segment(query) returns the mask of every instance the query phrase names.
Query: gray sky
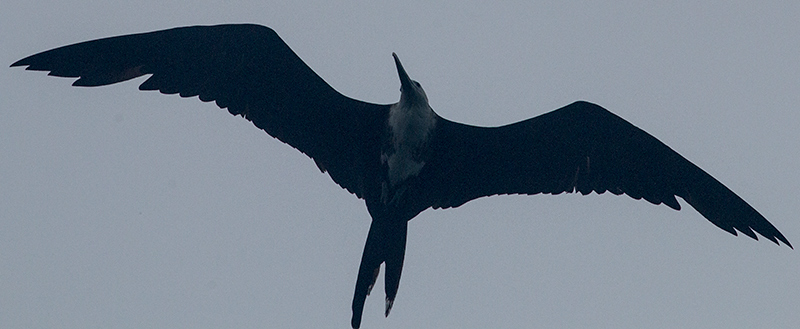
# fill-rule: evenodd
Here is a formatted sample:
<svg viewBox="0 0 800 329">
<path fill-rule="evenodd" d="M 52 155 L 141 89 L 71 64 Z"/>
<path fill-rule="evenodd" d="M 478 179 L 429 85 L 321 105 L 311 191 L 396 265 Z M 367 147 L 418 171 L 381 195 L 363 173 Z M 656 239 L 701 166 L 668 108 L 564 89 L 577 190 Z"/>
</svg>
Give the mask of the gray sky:
<svg viewBox="0 0 800 329">
<path fill-rule="evenodd" d="M 8 68 L 0 70 L 0 287 L 0 328 L 275 328 L 348 327 L 354 283 L 370 219 L 363 202 L 341 189 L 307 157 L 210 104 L 135 89 L 142 80 L 102 88 L 72 88 L 69 80 Z M 264 1 L 193 1 L 190 5 L 147 1 L 108 2 L 12 1 L 0 10 L 0 64 L 44 50 L 89 39 L 196 24 L 250 22 L 271 26 L 317 72 L 341 93 L 367 101 L 389 103 L 399 99 L 399 84 L 390 54 L 397 51 L 411 77 L 423 84 L 435 111 L 450 120 L 479 125 L 500 125 L 536 116 L 580 99 L 595 102 L 648 131 L 731 188 L 768 218 L 790 241 L 800 246 L 800 206 L 797 201 L 800 124 L 800 3 L 726 2 L 693 5 L 624 3 L 429 3 L 377 4 L 362 2 L 341 3 L 275 4 Z M 709 223 L 684 202 L 681 212 L 624 197 L 570 194 L 555 196 L 503 196 L 475 200 L 457 209 L 423 212 L 410 223 L 405 268 L 391 317 L 384 320 L 382 279 L 365 306 L 363 328 L 679 327 L 797 327 L 800 323 L 800 253 L 768 242 L 732 236 Z"/>
</svg>

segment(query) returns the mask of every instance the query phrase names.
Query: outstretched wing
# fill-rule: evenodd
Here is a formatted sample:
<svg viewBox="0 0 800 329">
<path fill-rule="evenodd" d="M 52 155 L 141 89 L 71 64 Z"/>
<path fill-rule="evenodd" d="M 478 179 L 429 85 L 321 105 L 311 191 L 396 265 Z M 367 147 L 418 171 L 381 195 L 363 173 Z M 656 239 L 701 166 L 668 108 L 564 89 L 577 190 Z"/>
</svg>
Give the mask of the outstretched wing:
<svg viewBox="0 0 800 329">
<path fill-rule="evenodd" d="M 237 25 L 195 26 L 106 38 L 65 46 L 33 55 L 15 62 L 10 66 L 27 66 L 28 70 L 49 71 L 52 76 L 80 78 L 72 84 L 78 86 L 96 86 L 112 84 L 148 74 L 153 74 L 139 86 L 139 90 L 157 90 L 166 94 L 178 94 L 183 97 L 199 96 L 202 101 L 215 101 L 219 107 L 228 109 L 231 114 L 243 116 L 268 133 L 313 158 L 321 170 L 328 171 L 334 182 L 363 198 L 364 155 L 380 152 L 370 149 L 377 138 L 371 135 L 382 131 L 379 127 L 388 114 L 388 106 L 366 103 L 343 96 L 332 88 L 314 72 L 269 28 L 257 25 L 242 24 Z"/>
<path fill-rule="evenodd" d="M 420 174 L 419 180 L 424 202 L 435 208 L 457 207 L 472 199 L 499 194 L 556 194 L 576 191 L 586 195 L 593 191 L 599 194 L 608 191 L 618 195 L 624 193 L 636 199 L 644 199 L 654 204 L 662 203 L 679 211 L 680 206 L 675 197 L 681 197 L 715 225 L 735 235 L 737 230 L 756 240 L 755 231 L 776 243 L 780 241 L 791 247 L 786 238 L 758 212 L 733 192 L 707 173 L 649 134 L 599 106 L 585 102 L 577 102 L 538 117 L 505 126 L 490 128 L 469 126 L 443 120 L 437 127 L 432 145 L 432 154 L 436 154 Z"/>
</svg>

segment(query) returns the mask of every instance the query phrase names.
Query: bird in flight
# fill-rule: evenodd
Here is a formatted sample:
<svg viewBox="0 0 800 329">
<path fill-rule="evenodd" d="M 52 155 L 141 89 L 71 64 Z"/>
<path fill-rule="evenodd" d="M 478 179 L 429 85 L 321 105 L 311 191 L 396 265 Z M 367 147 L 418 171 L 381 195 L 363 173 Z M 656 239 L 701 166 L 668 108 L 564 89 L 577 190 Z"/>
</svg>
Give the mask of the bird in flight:
<svg viewBox="0 0 800 329">
<path fill-rule="evenodd" d="M 359 328 L 365 301 L 377 279 L 381 264 L 385 264 L 385 316 L 389 314 L 397 293 L 403 265 L 408 221 L 427 208 L 452 208 L 481 197 L 505 194 L 611 193 L 620 194 L 681 210 L 676 196 L 682 198 L 710 222 L 735 236 L 739 232 L 757 240 L 756 232 L 774 242 L 792 245 L 770 222 L 730 189 L 651 135 L 596 104 L 579 101 L 534 118 L 499 127 L 481 127 L 452 122 L 434 113 L 420 84 L 410 79 L 397 56 L 392 53 L 401 84 L 400 101 L 394 104 L 372 104 L 341 95 L 307 66 L 271 28 L 250 24 L 185 27 L 99 39 L 56 48 L 21 59 L 11 65 L 37 71 L 48 71 L 51 76 L 77 78 L 73 86 L 99 86 L 117 83 L 145 75 L 151 75 L 138 88 L 189 97 L 197 96 L 204 102 L 214 101 L 218 106 L 247 119 L 267 133 L 307 155 L 340 186 L 364 200 L 372 220 L 360 264 L 352 304 L 352 328 Z"/>
</svg>

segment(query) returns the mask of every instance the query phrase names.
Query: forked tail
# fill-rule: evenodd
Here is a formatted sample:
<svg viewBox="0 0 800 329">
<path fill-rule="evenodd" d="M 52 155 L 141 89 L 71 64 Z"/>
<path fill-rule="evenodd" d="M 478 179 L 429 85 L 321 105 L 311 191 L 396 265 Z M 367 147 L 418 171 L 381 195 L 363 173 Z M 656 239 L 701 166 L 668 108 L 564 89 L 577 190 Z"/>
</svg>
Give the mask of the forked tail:
<svg viewBox="0 0 800 329">
<path fill-rule="evenodd" d="M 382 263 L 386 263 L 385 283 L 386 301 L 385 316 L 388 316 L 397 293 L 402 270 L 406 243 L 407 227 L 407 221 L 403 220 L 398 222 L 378 220 L 373 220 L 368 235 L 363 253 L 356 284 L 352 307 L 352 315 L 351 324 L 353 328 L 359 328 L 365 301 L 376 281 Z"/>
</svg>

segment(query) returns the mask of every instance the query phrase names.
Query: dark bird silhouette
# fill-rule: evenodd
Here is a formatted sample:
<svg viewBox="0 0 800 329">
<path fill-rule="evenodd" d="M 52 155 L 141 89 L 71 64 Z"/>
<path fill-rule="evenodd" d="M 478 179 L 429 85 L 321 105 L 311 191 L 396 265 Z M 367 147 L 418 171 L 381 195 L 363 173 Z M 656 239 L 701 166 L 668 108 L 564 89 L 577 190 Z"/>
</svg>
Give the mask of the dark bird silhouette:
<svg viewBox="0 0 800 329">
<path fill-rule="evenodd" d="M 648 133 L 595 104 L 579 101 L 531 119 L 499 127 L 477 127 L 449 121 L 434 113 L 420 84 L 410 79 L 397 56 L 393 54 L 401 85 L 400 102 L 382 105 L 351 99 L 334 90 L 303 62 L 272 30 L 264 26 L 244 24 L 186 27 L 99 39 L 57 48 L 21 59 L 10 66 L 27 66 L 27 70 L 48 71 L 51 76 L 78 78 L 74 86 L 101 86 L 151 74 L 138 88 L 217 102 L 218 106 L 245 118 L 274 137 L 311 157 L 322 172 L 327 172 L 336 183 L 365 201 L 372 220 L 359 268 L 352 305 L 352 327 L 359 328 L 364 302 L 379 274 L 380 264 L 385 263 L 386 316 L 389 312 L 398 290 L 403 265 L 408 221 L 427 208 L 453 208 L 480 197 L 503 194 L 558 194 L 565 192 L 624 194 L 679 210 L 678 195 L 713 224 L 736 236 L 738 231 L 757 240 L 756 232 L 777 244 L 791 244 L 771 223 L 731 190 Z"/>
</svg>

